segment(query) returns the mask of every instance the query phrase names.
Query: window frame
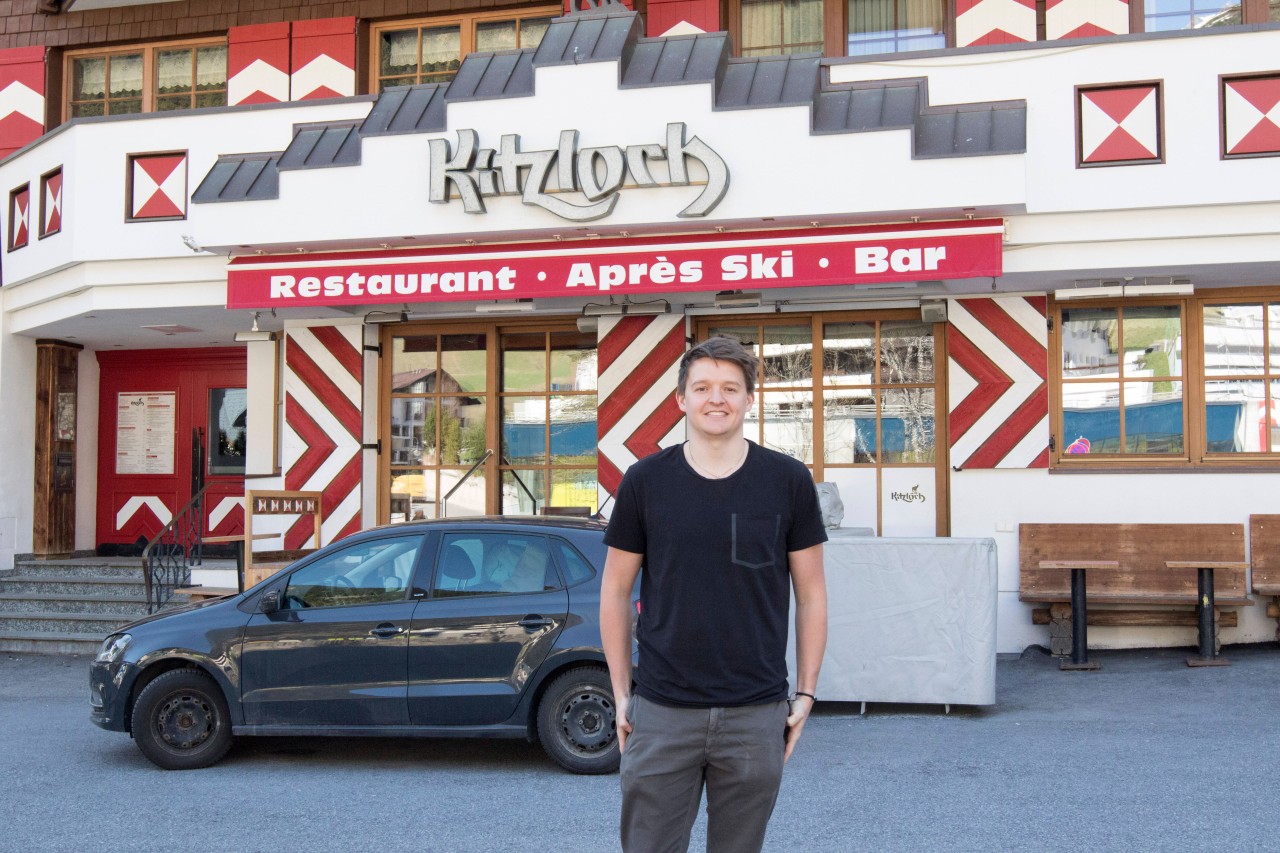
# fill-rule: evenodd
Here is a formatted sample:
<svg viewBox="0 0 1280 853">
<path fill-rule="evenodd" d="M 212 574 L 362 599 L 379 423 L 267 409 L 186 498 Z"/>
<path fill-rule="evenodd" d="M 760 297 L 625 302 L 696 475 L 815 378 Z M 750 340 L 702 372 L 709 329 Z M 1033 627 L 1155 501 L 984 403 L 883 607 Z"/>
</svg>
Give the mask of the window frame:
<svg viewBox="0 0 1280 853">
<path fill-rule="evenodd" d="M 542 5 L 521 9 L 512 9 L 387 20 L 371 23 L 369 27 L 369 57 L 367 78 L 370 94 L 380 94 L 380 38 L 387 32 L 457 25 L 460 31 L 459 58 L 460 62 L 470 54 L 476 52 L 476 32 L 477 24 L 497 21 L 554 18 L 563 15 L 563 7 L 556 5 Z"/>
<path fill-rule="evenodd" d="M 1280 447 L 1262 452 L 1210 453 L 1207 448 L 1208 418 L 1206 382 L 1216 378 L 1206 374 L 1204 346 L 1204 310 L 1207 306 L 1245 304 L 1280 304 L 1280 287 L 1216 289 L 1188 296 L 1160 296 L 1049 301 L 1048 383 L 1050 426 L 1050 470 L 1056 472 L 1116 472 L 1128 470 L 1215 471 L 1249 469 L 1272 472 L 1280 467 Z M 1088 454 L 1067 454 L 1069 442 L 1063 432 L 1062 312 L 1074 308 L 1123 308 L 1165 306 L 1179 305 L 1182 312 L 1182 348 L 1183 424 L 1184 445 L 1182 454 L 1149 455 L 1128 453 Z M 1280 381 L 1280 369 L 1273 375 Z"/>
<path fill-rule="evenodd" d="M 161 51 L 179 49 L 197 49 L 205 47 L 228 47 L 228 40 L 225 36 L 221 38 L 202 38 L 128 44 L 104 48 L 87 48 L 68 50 L 62 56 L 62 69 L 63 73 L 61 113 L 63 123 L 72 120 L 73 93 L 72 89 L 74 80 L 73 65 L 76 60 L 113 57 L 141 53 L 143 61 L 143 87 L 141 97 L 142 107 L 139 113 L 103 113 L 107 116 L 138 115 L 156 112 L 155 105 L 158 97 L 157 64 L 156 56 Z M 228 86 L 230 73 L 224 81 L 224 93 Z M 108 92 L 103 100 L 104 104 L 110 100 Z"/>
</svg>

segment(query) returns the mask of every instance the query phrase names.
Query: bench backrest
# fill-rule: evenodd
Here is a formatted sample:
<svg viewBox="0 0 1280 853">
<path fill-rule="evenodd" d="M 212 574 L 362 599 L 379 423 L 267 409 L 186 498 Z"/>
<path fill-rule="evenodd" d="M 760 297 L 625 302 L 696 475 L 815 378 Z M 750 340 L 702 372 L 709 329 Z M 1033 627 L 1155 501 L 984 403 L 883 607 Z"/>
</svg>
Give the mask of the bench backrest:
<svg viewBox="0 0 1280 853">
<path fill-rule="evenodd" d="M 1064 601 L 1070 598 L 1070 570 L 1039 568 L 1042 560 L 1117 560 L 1120 570 L 1090 572 L 1088 579 L 1088 596 L 1185 596 L 1194 600 L 1197 594 L 1197 572 L 1190 570 L 1169 570 L 1165 561 L 1245 562 L 1245 541 L 1243 524 L 1059 524 L 1019 524 L 1020 595 L 1061 595 Z M 1216 570 L 1213 589 L 1217 598 L 1244 598 L 1247 594 L 1244 570 Z"/>
<path fill-rule="evenodd" d="M 1280 594 L 1280 515 L 1250 515 L 1250 558 L 1253 588 L 1256 592 L 1272 595 Z"/>
</svg>

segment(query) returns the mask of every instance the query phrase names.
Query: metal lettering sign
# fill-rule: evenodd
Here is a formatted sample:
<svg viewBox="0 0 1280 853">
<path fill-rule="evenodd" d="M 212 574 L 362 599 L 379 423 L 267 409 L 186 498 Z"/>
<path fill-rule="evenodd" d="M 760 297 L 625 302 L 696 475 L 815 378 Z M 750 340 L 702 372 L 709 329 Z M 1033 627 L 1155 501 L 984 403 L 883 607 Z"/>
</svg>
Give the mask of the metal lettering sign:
<svg viewBox="0 0 1280 853">
<path fill-rule="evenodd" d="M 1003 223 L 996 219 L 975 221 L 669 236 L 654 240 L 596 240 L 574 244 L 534 243 L 366 253 L 338 253 L 328 256 L 264 256 L 235 258 L 228 269 L 228 307 L 233 309 L 325 305 L 356 305 L 525 299 L 543 297 L 638 296 L 747 288 L 785 288 L 995 276 L 1001 274 Z"/>
<path fill-rule="evenodd" d="M 447 139 L 429 140 L 430 164 L 429 201 L 444 205 L 454 197 L 460 198 L 467 213 L 485 213 L 484 197 L 518 194 L 524 204 L 541 207 L 568 221 L 583 222 L 600 219 L 612 212 L 629 178 L 635 187 L 657 187 L 665 184 L 654 177 L 651 164 L 665 162 L 666 186 L 690 186 L 688 159 L 700 161 L 707 173 L 707 184 L 697 199 L 678 213 L 680 217 L 703 217 L 716 207 L 729 187 L 729 171 L 724 159 L 696 136 L 686 141 L 685 123 L 668 123 L 666 130 L 666 145 L 656 144 L 578 148 L 578 130 L 562 130 L 557 149 L 521 151 L 519 134 L 502 135 L 497 149 L 480 148 L 476 130 L 459 129 L 457 147 L 451 150 Z M 580 204 L 560 197 L 572 193 L 579 193 L 586 201 Z"/>
</svg>

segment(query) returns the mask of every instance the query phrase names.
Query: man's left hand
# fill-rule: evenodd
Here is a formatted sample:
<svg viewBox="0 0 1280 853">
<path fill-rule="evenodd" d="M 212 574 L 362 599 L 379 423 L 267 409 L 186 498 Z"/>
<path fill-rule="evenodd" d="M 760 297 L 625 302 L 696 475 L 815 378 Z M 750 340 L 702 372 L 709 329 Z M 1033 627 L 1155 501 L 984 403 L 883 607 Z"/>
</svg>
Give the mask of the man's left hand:
<svg viewBox="0 0 1280 853">
<path fill-rule="evenodd" d="M 807 696 L 800 695 L 790 702 L 790 713 L 786 721 L 786 732 L 784 758 L 784 764 L 789 759 L 800 737 L 808 717 L 813 707 L 814 700 Z"/>
</svg>

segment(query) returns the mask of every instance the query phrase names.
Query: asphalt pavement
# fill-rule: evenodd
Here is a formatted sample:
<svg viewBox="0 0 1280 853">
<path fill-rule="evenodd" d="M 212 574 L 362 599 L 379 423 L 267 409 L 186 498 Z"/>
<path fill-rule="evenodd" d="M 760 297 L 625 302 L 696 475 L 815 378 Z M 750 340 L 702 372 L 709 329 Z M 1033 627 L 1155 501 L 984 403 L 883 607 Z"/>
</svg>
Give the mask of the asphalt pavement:
<svg viewBox="0 0 1280 853">
<path fill-rule="evenodd" d="M 1097 851 L 1196 850 L 1269 851 L 1280 849 L 1276 755 L 1280 753 L 1280 645 L 1226 647 L 1231 668 L 1187 669 L 1187 649 L 1091 652 L 1104 668 L 1094 673 L 1064 673 L 1038 649 L 998 663 L 998 705 L 983 709 L 871 705 L 864 717 L 856 704 L 820 703 L 789 766 L 765 848 L 772 851 Z M 576 777 L 557 769 L 536 745 L 507 741 L 242 738 L 222 762 L 203 771 L 165 772 L 150 766 L 125 734 L 102 731 L 88 721 L 88 657 L 46 657 L 0 653 L 0 851 L 391 851 L 616 851 L 617 777 Z M 691 850 L 702 850 L 704 820 L 700 818 Z"/>
</svg>

